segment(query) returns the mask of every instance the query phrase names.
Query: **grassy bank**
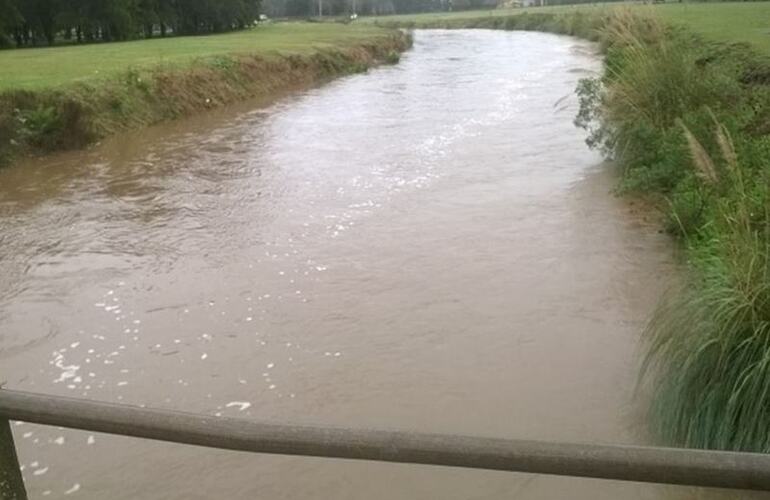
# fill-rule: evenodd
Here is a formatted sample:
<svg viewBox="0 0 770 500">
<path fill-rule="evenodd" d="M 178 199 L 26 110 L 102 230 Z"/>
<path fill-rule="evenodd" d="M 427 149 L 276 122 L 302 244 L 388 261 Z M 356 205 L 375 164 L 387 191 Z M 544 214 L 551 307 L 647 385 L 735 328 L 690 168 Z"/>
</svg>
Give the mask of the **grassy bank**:
<svg viewBox="0 0 770 500">
<path fill-rule="evenodd" d="M 465 11 L 445 13 L 434 13 L 367 18 L 363 21 L 384 26 L 393 26 L 423 28 L 456 28 L 480 26 L 500 26 L 503 19 L 522 14 L 537 18 L 544 15 L 605 15 L 618 8 L 629 9 L 643 15 L 653 14 L 670 25 L 685 27 L 692 32 L 713 40 L 731 43 L 742 42 L 751 44 L 755 49 L 770 54 L 770 2 L 732 2 L 715 3 L 673 3 L 650 5 L 625 5 L 621 7 L 611 4 L 538 7 L 519 9 L 503 9 L 479 11 Z"/>
<path fill-rule="evenodd" d="M 685 446 L 770 452 L 770 208 L 770 61 L 747 46 L 715 42 L 665 24 L 657 17 L 627 11 L 608 16 L 603 22 L 602 39 L 606 52 L 606 73 L 601 80 L 584 82 L 579 90 L 583 105 L 579 121 L 590 130 L 592 143 L 605 151 L 624 167 L 623 189 L 652 194 L 662 200 L 669 230 L 685 247 L 689 271 L 686 284 L 665 298 L 648 326 L 649 348 L 645 373 L 654 388 L 651 421 L 656 434 L 666 443 Z"/>
<path fill-rule="evenodd" d="M 139 127 L 244 99 L 305 86 L 339 75 L 363 70 L 377 63 L 391 61 L 409 45 L 409 39 L 401 33 L 372 26 L 350 26 L 315 23 L 283 23 L 243 32 L 215 36 L 162 39 L 95 45 L 0 51 L 0 163 L 15 155 L 81 147 L 97 139 L 125 129 Z"/>
<path fill-rule="evenodd" d="M 539 9 L 517 15 L 459 13 L 451 15 L 394 19 L 386 22 L 427 27 L 468 27 L 539 30 L 576 35 L 598 41 L 605 54 L 605 73 L 601 78 L 581 81 L 578 91 L 582 107 L 576 123 L 589 131 L 589 144 L 601 150 L 622 168 L 622 192 L 643 194 L 656 201 L 666 215 L 666 229 L 683 243 L 688 269 L 686 285 L 665 297 L 649 324 L 644 378 L 653 388 L 650 422 L 660 441 L 670 445 L 770 452 L 770 219 L 770 63 L 760 33 L 767 37 L 770 4 L 743 4 L 605 8 Z"/>
</svg>

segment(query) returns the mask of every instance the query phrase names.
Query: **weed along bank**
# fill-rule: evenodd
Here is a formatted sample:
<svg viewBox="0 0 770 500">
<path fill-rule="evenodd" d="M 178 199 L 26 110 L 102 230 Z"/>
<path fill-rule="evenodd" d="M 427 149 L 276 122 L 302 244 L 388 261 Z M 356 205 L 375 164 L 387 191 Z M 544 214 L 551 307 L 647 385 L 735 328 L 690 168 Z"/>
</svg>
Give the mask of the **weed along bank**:
<svg viewBox="0 0 770 500">
<path fill-rule="evenodd" d="M 767 384 L 769 190 L 768 65 L 760 19 L 770 3 L 633 6 L 565 6 L 446 12 L 445 2 L 318 2 L 303 6 L 274 1 L 218 11 L 193 2 L 199 19 L 173 9 L 131 13 L 125 25 L 98 11 L 46 24 L 31 11 L 15 8 L 22 21 L 0 27 L 13 48 L 0 51 L 0 228 L 0 498 L 232 498 L 520 498 L 722 500 L 766 498 L 770 473 Z M 261 17 L 310 16 L 307 20 L 251 22 Z"/>
</svg>

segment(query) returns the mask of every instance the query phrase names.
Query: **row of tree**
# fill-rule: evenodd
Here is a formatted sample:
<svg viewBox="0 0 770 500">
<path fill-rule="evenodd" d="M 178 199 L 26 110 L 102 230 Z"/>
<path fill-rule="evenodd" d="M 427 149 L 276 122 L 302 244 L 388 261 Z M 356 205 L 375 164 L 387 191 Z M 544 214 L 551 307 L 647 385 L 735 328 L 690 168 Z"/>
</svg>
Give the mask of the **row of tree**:
<svg viewBox="0 0 770 500">
<path fill-rule="evenodd" d="M 54 43 L 58 37 L 79 42 L 111 41 L 176 34 L 201 34 L 241 29 L 251 24 L 258 18 L 260 11 L 260 0 L 0 0 L 0 46 L 5 45 L 27 46 Z"/>
<path fill-rule="evenodd" d="M 452 10 L 495 6 L 498 0 L 0 0 L 0 47 L 50 45 L 61 39 L 72 42 L 82 43 L 115 41 L 158 36 L 164 37 L 173 34 L 190 35 L 223 32 L 240 29 L 254 24 L 262 11 L 271 17 L 309 17 L 321 14 L 335 16 L 355 14 L 374 15 Z"/>
<path fill-rule="evenodd" d="M 440 10 L 447 0 L 265 0 L 264 5 L 265 12 L 272 17 L 302 17 L 317 16 L 321 12 L 325 15 L 337 16 L 348 14 L 375 15 Z"/>
</svg>

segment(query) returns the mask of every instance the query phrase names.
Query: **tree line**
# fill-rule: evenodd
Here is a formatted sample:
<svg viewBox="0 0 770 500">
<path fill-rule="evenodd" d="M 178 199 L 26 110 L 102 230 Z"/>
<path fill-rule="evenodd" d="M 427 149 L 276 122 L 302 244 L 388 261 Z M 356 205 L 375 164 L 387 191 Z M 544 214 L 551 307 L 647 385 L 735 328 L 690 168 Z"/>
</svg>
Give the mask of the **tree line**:
<svg viewBox="0 0 770 500">
<path fill-rule="evenodd" d="M 0 0 L 0 46 L 32 46 L 45 44 L 52 45 L 60 38 L 67 41 L 80 42 L 115 41 L 175 34 L 191 35 L 222 32 L 245 28 L 257 20 L 260 12 L 260 0 Z"/>
<path fill-rule="evenodd" d="M 442 0 L 265 0 L 264 7 L 266 13 L 272 17 L 305 17 L 316 16 L 320 14 L 331 16 L 337 16 L 356 13 L 362 15 L 378 15 L 436 10 L 440 8 Z"/>
<path fill-rule="evenodd" d="M 252 26 L 262 12 L 272 17 L 312 17 L 321 14 L 329 16 L 352 15 L 376 15 L 453 10 L 472 8 L 494 7 L 499 0 L 0 0 L 0 47 L 52 45 L 59 41 L 83 43 L 118 41 L 141 38 L 163 37 L 173 35 L 192 35 L 225 32 Z"/>
</svg>

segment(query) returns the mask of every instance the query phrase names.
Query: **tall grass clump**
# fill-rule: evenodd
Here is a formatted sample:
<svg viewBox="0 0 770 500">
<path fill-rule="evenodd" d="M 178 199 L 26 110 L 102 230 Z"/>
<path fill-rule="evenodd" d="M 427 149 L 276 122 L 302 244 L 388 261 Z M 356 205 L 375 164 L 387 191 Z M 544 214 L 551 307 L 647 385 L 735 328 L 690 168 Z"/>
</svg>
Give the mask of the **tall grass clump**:
<svg viewBox="0 0 770 500">
<path fill-rule="evenodd" d="M 686 250 L 688 269 L 685 285 L 669 293 L 662 301 L 648 327 L 648 352 L 643 372 L 646 381 L 652 382 L 651 424 L 656 435 L 668 445 L 770 452 L 770 165 L 770 137 L 762 124 L 767 120 L 770 100 L 767 84 L 746 77 L 764 63 L 747 48 L 706 43 L 685 32 L 670 29 L 653 16 L 619 9 L 607 17 L 600 37 L 606 54 L 606 72 L 601 78 L 582 82 L 578 90 L 582 106 L 576 122 L 590 131 L 589 143 L 614 159 L 623 171 L 621 190 L 642 193 L 660 201 L 667 218 L 666 228 L 680 240 Z"/>
<path fill-rule="evenodd" d="M 692 447 L 770 452 L 770 210 L 767 172 L 753 172 L 741 165 L 725 128 L 717 124 L 715 135 L 722 156 L 719 162 L 712 159 L 698 140 L 686 127 L 682 127 L 697 174 L 711 191 L 709 224 L 687 239 L 693 268 L 686 287 L 672 294 L 661 304 L 648 328 L 650 344 L 647 369 L 657 382 L 652 408 L 652 420 L 655 431 L 664 441 Z"/>
</svg>

